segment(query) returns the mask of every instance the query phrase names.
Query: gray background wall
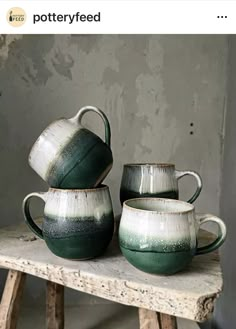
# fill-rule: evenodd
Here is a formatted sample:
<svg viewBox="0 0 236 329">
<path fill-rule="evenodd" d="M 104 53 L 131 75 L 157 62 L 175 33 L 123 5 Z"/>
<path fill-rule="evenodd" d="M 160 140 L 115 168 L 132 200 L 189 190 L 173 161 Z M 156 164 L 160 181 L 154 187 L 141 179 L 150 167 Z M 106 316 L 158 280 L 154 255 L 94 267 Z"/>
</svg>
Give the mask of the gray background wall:
<svg viewBox="0 0 236 329">
<path fill-rule="evenodd" d="M 228 38 L 224 36 L 196 36 L 159 36 L 155 35 L 141 36 L 94 35 L 86 36 L 23 36 L 0 36 L 0 157 L 1 161 L 0 182 L 0 213 L 2 226 L 22 222 L 21 203 L 24 196 L 29 192 L 48 189 L 46 185 L 28 166 L 27 157 L 32 144 L 44 128 L 53 120 L 63 116 L 72 117 L 80 107 L 87 104 L 95 105 L 104 110 L 110 121 L 112 129 L 112 147 L 114 154 L 114 167 L 105 182 L 110 186 L 115 214 L 121 212 L 118 196 L 123 163 L 128 162 L 153 161 L 158 162 L 174 162 L 178 169 L 192 169 L 198 171 L 203 178 L 204 188 L 196 204 L 197 210 L 218 214 L 220 205 L 220 188 L 224 138 L 224 125 L 226 109 L 228 62 Z M 27 298 L 36 302 L 43 292 L 42 283 L 35 278 L 28 281 Z M 103 137 L 103 125 L 96 116 L 88 114 L 84 120 L 85 125 Z M 180 184 L 181 198 L 185 200 L 192 194 L 195 188 L 194 181 L 190 178 L 184 178 Z M 78 303 L 77 294 L 73 294 L 72 303 Z M 35 204 L 37 215 L 42 205 Z"/>
<path fill-rule="evenodd" d="M 234 255 L 236 246 L 235 231 L 236 233 L 236 222 L 235 218 L 236 208 L 235 202 L 236 198 L 236 150 L 235 146 L 236 138 L 236 96 L 235 92 L 236 88 L 236 36 L 231 36 L 229 44 L 228 78 L 228 88 L 227 115 L 225 132 L 224 161 L 222 176 L 220 211 L 223 219 L 224 217 L 228 230 L 228 237 L 221 249 L 221 260 L 223 268 L 224 280 L 224 289 L 216 309 L 216 315 L 213 328 L 217 329 L 225 329 L 236 328 L 235 308 L 236 300 L 236 259 Z"/>
</svg>

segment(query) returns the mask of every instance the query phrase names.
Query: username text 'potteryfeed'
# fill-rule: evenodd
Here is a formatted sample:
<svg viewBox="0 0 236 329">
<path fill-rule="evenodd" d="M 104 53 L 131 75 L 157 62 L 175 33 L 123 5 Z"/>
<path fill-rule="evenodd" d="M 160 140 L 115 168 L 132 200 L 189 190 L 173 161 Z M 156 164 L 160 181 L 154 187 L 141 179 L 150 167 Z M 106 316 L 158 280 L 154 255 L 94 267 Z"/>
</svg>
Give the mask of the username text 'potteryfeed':
<svg viewBox="0 0 236 329">
<path fill-rule="evenodd" d="M 99 12 L 95 14 L 85 14 L 78 12 L 74 14 L 58 14 L 54 13 L 42 14 L 34 14 L 33 17 L 33 24 L 36 24 L 42 22 L 53 23 L 62 22 L 70 24 L 81 22 L 100 22 L 101 20 L 101 12 Z"/>
</svg>

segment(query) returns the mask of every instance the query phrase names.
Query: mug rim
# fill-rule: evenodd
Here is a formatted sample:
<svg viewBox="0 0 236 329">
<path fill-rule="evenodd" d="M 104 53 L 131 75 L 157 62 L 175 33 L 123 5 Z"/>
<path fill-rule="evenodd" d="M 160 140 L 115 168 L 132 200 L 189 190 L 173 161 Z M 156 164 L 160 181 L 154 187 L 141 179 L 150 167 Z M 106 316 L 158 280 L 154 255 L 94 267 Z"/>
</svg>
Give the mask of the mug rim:
<svg viewBox="0 0 236 329">
<path fill-rule="evenodd" d="M 65 120 L 69 120 L 64 117 L 61 117 L 59 118 L 55 120 L 54 120 L 45 127 L 42 131 L 38 137 L 32 145 L 29 153 L 28 158 L 29 163 L 31 163 L 31 159 L 33 154 L 37 154 L 37 149 L 39 142 L 42 138 L 42 137 L 49 128 L 59 121 Z"/>
<path fill-rule="evenodd" d="M 102 184 L 101 185 L 93 188 L 77 189 L 68 189 L 58 188 L 50 187 L 49 190 L 50 191 L 68 192 L 96 192 L 102 190 L 109 190 L 109 189 L 108 185 Z"/>
<path fill-rule="evenodd" d="M 175 167 L 175 164 L 171 163 L 165 163 L 159 162 L 161 163 L 155 162 L 142 162 L 138 163 L 129 163 L 122 165 L 125 167 L 136 167 L 145 166 L 162 167 Z"/>
<path fill-rule="evenodd" d="M 139 211 L 148 213 L 157 214 L 184 214 L 192 212 L 195 210 L 195 206 L 194 205 L 184 201 L 180 200 L 173 199 L 161 198 L 143 197 L 145 198 L 134 198 L 126 200 L 123 204 L 123 207 L 129 210 L 135 211 Z M 159 211 L 155 210 L 141 209 L 133 207 L 127 204 L 131 201 L 137 201 L 139 200 L 159 201 L 166 203 L 164 202 L 171 203 L 175 203 L 182 204 L 188 206 L 188 209 L 181 211 L 180 210 L 176 211 Z"/>
</svg>

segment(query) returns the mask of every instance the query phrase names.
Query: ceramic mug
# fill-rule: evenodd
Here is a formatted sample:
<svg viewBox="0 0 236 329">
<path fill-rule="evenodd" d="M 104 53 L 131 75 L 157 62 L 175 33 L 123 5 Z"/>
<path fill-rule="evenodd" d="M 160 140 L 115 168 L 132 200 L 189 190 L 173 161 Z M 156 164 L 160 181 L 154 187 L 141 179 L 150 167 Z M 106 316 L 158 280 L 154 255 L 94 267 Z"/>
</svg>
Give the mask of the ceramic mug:
<svg viewBox="0 0 236 329">
<path fill-rule="evenodd" d="M 189 264 L 194 256 L 197 255 L 208 253 L 220 247 L 226 238 L 226 228 L 224 222 L 217 217 L 209 214 L 196 215 L 195 210 L 193 205 L 182 201 L 176 200 L 156 198 L 138 198 L 124 201 L 119 230 L 119 241 L 121 250 L 123 254 L 130 263 L 142 271 L 150 273 L 170 275 L 182 270 Z M 219 229 L 218 237 L 211 243 L 203 247 L 198 247 L 197 244 L 199 227 L 205 222 L 213 222 L 217 224 Z"/>
<path fill-rule="evenodd" d="M 23 212 L 25 220 L 31 230 L 38 236 L 45 241 L 48 247 L 55 255 L 69 259 L 88 259 L 98 256 L 104 252 L 112 238 L 114 225 L 114 218 L 109 188 L 105 185 L 98 188 L 82 190 L 66 190 L 50 188 L 47 192 L 32 193 L 26 196 L 23 202 Z M 37 197 L 45 201 L 44 216 L 42 228 L 38 227 L 31 216 L 29 207 L 32 197 Z"/>
<path fill-rule="evenodd" d="M 110 147 L 110 141 L 111 135 L 109 121 L 103 112 L 98 108 L 91 106 L 85 106 L 79 110 L 75 116 L 69 119 L 62 118 L 50 124 L 41 134 L 33 146 L 29 155 L 29 165 L 52 187 L 68 189 L 74 188 L 78 189 L 95 187 L 101 183 L 111 169 L 113 161 L 112 154 Z M 81 121 L 84 115 L 88 110 L 97 113 L 102 119 L 105 126 L 105 143 L 95 134 L 81 125 Z"/>
<path fill-rule="evenodd" d="M 141 197 L 157 197 L 162 198 L 177 199 L 179 198 L 178 185 L 178 180 L 184 176 L 189 175 L 193 176 L 196 180 L 197 184 L 197 188 L 194 194 L 187 202 L 192 203 L 196 200 L 200 193 L 202 188 L 202 182 L 201 178 L 198 173 L 188 170 L 182 171 L 176 170 L 174 164 L 155 163 L 151 164 L 152 163 L 134 164 L 124 164 L 122 178 L 120 189 L 120 200 L 122 205 L 124 201 L 129 199 Z"/>
</svg>

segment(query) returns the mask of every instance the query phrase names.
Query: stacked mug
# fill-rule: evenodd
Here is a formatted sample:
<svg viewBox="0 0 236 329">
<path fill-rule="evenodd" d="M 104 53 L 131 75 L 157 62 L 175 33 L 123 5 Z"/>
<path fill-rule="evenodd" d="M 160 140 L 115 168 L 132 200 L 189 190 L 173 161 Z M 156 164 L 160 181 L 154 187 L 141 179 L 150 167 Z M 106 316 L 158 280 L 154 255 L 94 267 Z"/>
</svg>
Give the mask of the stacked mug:
<svg viewBox="0 0 236 329">
<path fill-rule="evenodd" d="M 112 238 L 114 227 L 114 218 L 110 194 L 108 186 L 101 184 L 111 169 L 113 160 L 110 144 L 111 135 L 109 121 L 101 110 L 92 106 L 87 106 L 80 109 L 76 115 L 69 119 L 62 118 L 49 125 L 42 133 L 32 147 L 29 157 L 29 164 L 49 186 L 49 190 L 45 192 L 37 192 L 27 195 L 23 202 L 23 211 L 26 222 L 32 231 L 46 242 L 47 246 L 55 255 L 69 259 L 88 259 L 98 256 L 104 252 Z M 84 127 L 81 122 L 84 115 L 88 110 L 100 115 L 105 127 L 105 142 L 95 134 Z M 30 212 L 30 202 L 33 197 L 37 197 L 45 201 L 44 216 L 41 229 L 33 219 Z"/>
</svg>

